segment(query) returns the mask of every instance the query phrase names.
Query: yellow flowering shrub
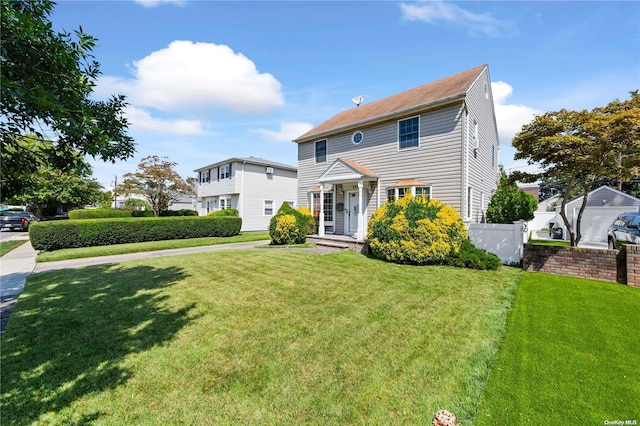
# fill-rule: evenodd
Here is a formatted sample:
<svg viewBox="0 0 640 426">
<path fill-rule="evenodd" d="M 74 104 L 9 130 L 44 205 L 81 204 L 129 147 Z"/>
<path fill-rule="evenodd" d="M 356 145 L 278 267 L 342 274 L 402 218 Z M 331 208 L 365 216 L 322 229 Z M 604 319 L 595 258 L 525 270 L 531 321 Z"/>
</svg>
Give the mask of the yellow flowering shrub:
<svg viewBox="0 0 640 426">
<path fill-rule="evenodd" d="M 314 233 L 316 228 L 315 220 L 311 215 L 307 207 L 308 214 L 302 209 L 294 209 L 287 203 L 283 203 L 275 216 L 271 218 L 269 229 L 271 244 L 275 245 L 298 244 L 304 243 L 307 235 Z"/>
<path fill-rule="evenodd" d="M 443 263 L 450 254 L 459 252 L 463 244 L 469 237 L 464 223 L 455 209 L 433 198 L 407 196 L 394 202 L 387 203 L 376 210 L 369 221 L 367 238 L 371 252 L 374 256 L 393 262 L 422 265 Z"/>
</svg>

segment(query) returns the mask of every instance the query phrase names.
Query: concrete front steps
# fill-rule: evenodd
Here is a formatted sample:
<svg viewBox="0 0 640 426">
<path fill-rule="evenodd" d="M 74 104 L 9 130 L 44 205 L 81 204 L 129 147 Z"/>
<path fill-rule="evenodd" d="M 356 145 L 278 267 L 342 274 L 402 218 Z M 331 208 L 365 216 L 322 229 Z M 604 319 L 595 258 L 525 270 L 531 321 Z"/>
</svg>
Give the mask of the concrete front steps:
<svg viewBox="0 0 640 426">
<path fill-rule="evenodd" d="M 364 242 L 359 242 L 353 237 L 341 235 L 326 235 L 322 237 L 315 235 L 310 235 L 306 237 L 306 243 L 314 244 L 317 248 L 335 251 L 350 250 L 359 253 L 368 254 L 368 245 Z"/>
</svg>

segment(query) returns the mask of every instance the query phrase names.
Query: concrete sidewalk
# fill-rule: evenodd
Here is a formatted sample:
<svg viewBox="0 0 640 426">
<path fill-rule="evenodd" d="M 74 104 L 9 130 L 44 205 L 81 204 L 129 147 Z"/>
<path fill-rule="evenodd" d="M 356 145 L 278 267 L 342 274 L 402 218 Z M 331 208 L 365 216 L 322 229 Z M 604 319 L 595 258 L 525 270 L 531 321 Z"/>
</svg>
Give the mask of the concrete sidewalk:
<svg viewBox="0 0 640 426">
<path fill-rule="evenodd" d="M 27 277 L 33 273 L 37 273 L 67 269 L 71 269 L 101 264 L 116 263 L 132 260 L 206 252 L 238 249 L 242 250 L 253 249 L 257 246 L 269 244 L 269 240 L 247 242 L 165 250 L 76 259 L 52 262 L 36 263 L 37 252 L 33 248 L 29 241 L 0 258 L 0 334 L 3 334 L 11 314 L 20 294 L 22 293 Z M 327 250 L 312 248 L 287 248 L 279 249 L 273 248 L 272 250 L 283 250 L 312 252 L 322 254 L 331 253 Z M 26 235 L 15 239 L 28 239 Z"/>
</svg>

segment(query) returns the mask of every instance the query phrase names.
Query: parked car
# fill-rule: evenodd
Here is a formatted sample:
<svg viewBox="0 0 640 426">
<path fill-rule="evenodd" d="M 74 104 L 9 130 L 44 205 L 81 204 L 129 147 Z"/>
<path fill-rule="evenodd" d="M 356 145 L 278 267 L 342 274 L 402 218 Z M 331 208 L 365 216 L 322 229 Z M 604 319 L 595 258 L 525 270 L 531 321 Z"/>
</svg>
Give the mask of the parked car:
<svg viewBox="0 0 640 426">
<path fill-rule="evenodd" d="M 609 249 L 620 248 L 621 244 L 640 244 L 640 212 L 627 212 L 619 215 L 608 229 L 608 245 Z"/>
<path fill-rule="evenodd" d="M 0 217 L 0 225 L 2 230 L 6 229 L 13 230 L 18 230 L 27 231 L 31 223 L 35 222 L 38 220 L 36 216 L 31 213 L 23 211 L 3 211 Z"/>
</svg>

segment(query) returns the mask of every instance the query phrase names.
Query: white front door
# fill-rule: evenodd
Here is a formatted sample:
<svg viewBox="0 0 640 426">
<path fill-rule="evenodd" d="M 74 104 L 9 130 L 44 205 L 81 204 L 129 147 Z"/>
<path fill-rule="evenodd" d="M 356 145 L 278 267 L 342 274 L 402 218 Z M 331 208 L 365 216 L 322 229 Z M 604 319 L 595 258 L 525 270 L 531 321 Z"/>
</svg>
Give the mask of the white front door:
<svg viewBox="0 0 640 426">
<path fill-rule="evenodd" d="M 357 232 L 358 228 L 358 215 L 360 206 L 359 205 L 359 197 L 357 191 L 350 191 L 346 193 L 347 199 L 347 207 L 345 211 L 346 234 L 353 234 Z"/>
</svg>

